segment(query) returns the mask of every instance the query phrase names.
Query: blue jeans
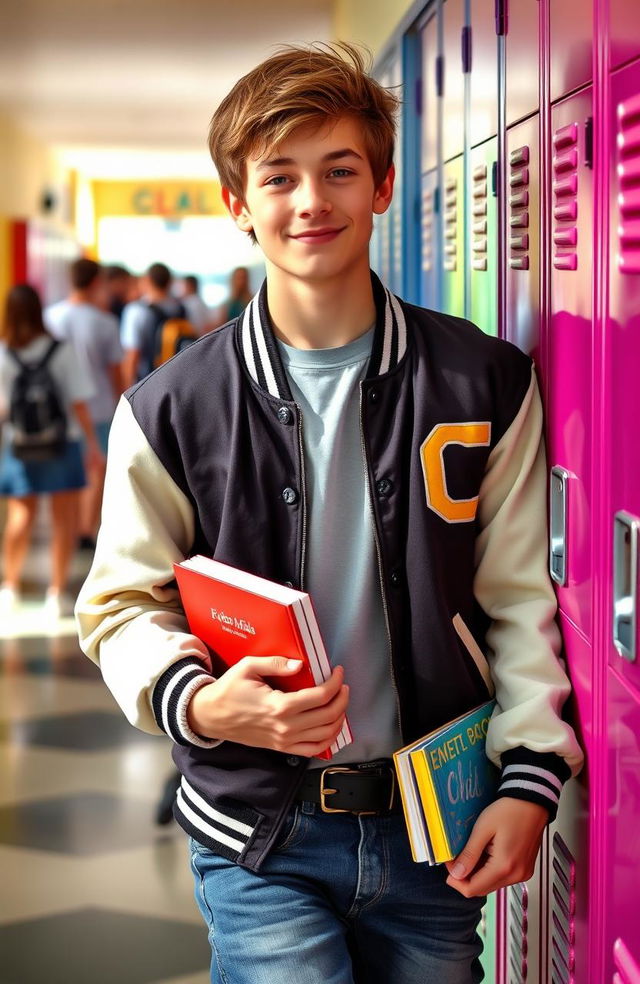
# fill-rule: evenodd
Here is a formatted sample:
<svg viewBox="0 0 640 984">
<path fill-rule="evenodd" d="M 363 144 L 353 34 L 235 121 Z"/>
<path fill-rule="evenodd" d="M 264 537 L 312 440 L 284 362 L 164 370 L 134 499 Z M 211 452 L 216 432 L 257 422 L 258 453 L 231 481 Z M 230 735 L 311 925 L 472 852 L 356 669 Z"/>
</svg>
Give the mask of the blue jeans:
<svg viewBox="0 0 640 984">
<path fill-rule="evenodd" d="M 402 815 L 356 817 L 350 814 L 324 814 L 312 803 L 301 803 L 292 809 L 276 844 L 258 873 L 246 870 L 191 841 L 192 866 L 196 885 L 196 899 L 208 927 L 212 951 L 211 984 L 475 984 L 485 977 L 478 959 L 482 946 L 476 930 L 485 898 L 467 899 L 445 884 L 446 867 L 413 863 Z"/>
</svg>

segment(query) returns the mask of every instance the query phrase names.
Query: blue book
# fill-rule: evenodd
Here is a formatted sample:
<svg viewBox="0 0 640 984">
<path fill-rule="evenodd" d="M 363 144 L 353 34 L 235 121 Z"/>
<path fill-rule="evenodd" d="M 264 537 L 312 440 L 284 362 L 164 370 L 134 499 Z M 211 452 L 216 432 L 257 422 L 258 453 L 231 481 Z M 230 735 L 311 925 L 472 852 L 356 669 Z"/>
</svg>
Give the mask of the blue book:
<svg viewBox="0 0 640 984">
<path fill-rule="evenodd" d="M 453 859 L 467 841 L 474 823 L 481 811 L 493 801 L 498 785 L 499 771 L 486 756 L 486 732 L 496 701 L 490 700 L 394 753 L 394 758 L 412 852 L 415 861 L 428 861 L 431 865 Z"/>
</svg>

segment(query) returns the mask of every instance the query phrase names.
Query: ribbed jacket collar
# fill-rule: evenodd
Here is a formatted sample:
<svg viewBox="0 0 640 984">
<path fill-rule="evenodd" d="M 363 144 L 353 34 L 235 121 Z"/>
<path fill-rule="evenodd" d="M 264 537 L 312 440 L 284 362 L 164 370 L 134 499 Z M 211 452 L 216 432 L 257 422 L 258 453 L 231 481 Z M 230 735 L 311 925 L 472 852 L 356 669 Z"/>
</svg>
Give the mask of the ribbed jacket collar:
<svg viewBox="0 0 640 984">
<path fill-rule="evenodd" d="M 292 400 L 287 376 L 281 360 L 267 305 L 267 285 L 265 279 L 258 293 L 246 308 L 239 320 L 238 327 L 240 346 L 248 372 L 257 384 L 274 397 L 286 400 Z M 405 354 L 407 346 L 407 329 L 403 310 L 398 300 L 380 281 L 376 275 L 371 273 L 376 315 L 376 323 L 372 350 L 366 374 L 367 378 L 383 375 L 396 367 Z"/>
</svg>

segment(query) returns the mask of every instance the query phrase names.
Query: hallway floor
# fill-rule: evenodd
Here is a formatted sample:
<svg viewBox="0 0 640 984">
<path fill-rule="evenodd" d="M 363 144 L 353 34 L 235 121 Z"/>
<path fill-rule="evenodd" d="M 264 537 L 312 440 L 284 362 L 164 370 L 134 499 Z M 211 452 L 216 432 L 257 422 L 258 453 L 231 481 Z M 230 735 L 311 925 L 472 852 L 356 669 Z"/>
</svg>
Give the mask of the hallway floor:
<svg viewBox="0 0 640 984">
<path fill-rule="evenodd" d="M 41 521 L 26 573 L 24 602 L 17 614 L 3 617 L 0 640 L 0 984 L 208 984 L 209 950 L 205 931 L 194 901 L 186 837 L 174 822 L 162 828 L 153 821 L 163 783 L 172 770 L 169 739 L 142 734 L 128 724 L 103 683 L 98 669 L 79 651 L 72 618 L 48 626 L 41 611 L 47 572 L 46 523 Z M 73 572 L 73 586 L 77 588 L 87 568 L 88 558 L 78 555 Z"/>
</svg>

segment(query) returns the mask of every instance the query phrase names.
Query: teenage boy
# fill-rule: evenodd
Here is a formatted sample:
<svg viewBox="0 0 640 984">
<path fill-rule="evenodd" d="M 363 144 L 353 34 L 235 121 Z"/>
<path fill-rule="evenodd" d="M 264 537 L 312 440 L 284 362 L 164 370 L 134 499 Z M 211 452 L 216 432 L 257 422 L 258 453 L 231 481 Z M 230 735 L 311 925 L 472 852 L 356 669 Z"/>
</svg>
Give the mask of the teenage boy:
<svg viewBox="0 0 640 984">
<path fill-rule="evenodd" d="M 183 778 L 174 815 L 190 836 L 197 897 L 213 943 L 212 982 L 275 984 L 286 981 L 468 984 L 482 979 L 476 927 L 486 892 L 531 876 L 544 827 L 555 814 L 562 783 L 581 766 L 581 753 L 572 730 L 559 716 L 570 686 L 559 661 L 554 595 L 546 572 L 545 477 L 541 406 L 530 359 L 513 346 L 485 335 L 465 321 L 406 305 L 388 292 L 367 266 L 373 214 L 384 214 L 392 198 L 395 97 L 367 76 L 356 49 L 286 48 L 240 80 L 214 114 L 209 143 L 232 218 L 260 245 L 266 257 L 267 281 L 242 316 L 192 346 L 125 395 L 114 421 L 104 518 L 94 565 L 77 604 L 81 637 L 130 720 L 144 730 L 169 733 Z M 265 679 L 297 673 L 296 662 L 250 656 L 215 679 L 206 647 L 188 632 L 171 565 L 196 552 L 311 592 L 334 669 L 326 684 L 291 694 L 272 688 Z M 497 800 L 481 814 L 460 857 L 445 867 L 414 864 L 393 786 L 392 750 L 487 699 L 487 658 L 499 703 L 488 733 L 488 753 L 503 769 Z M 347 710 L 355 739 L 328 764 L 315 757 L 335 739 Z"/>
</svg>

